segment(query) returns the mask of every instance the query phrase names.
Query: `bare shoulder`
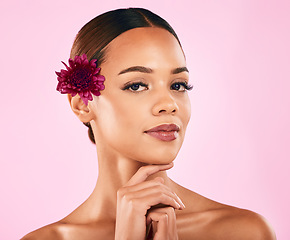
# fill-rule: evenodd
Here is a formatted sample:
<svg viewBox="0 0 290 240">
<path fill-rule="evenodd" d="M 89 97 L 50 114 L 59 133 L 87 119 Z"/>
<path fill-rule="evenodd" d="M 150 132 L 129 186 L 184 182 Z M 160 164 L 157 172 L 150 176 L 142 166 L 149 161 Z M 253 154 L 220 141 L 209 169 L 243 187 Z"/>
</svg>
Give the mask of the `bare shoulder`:
<svg viewBox="0 0 290 240">
<path fill-rule="evenodd" d="M 212 222 L 210 227 L 214 229 L 220 234 L 226 233 L 227 239 L 241 239 L 241 237 L 246 240 L 275 240 L 276 238 L 275 234 L 273 229 L 267 220 L 262 216 L 254 212 L 248 210 L 236 208 L 234 207 L 229 206 L 216 210 L 215 217 L 216 215 L 215 221 Z"/>
<path fill-rule="evenodd" d="M 276 240 L 275 234 L 272 228 L 266 219 L 257 213 L 247 210 L 216 203 L 215 202 L 216 208 L 210 208 L 210 209 L 197 212 L 188 212 L 184 214 L 177 215 L 177 224 L 179 231 L 179 235 L 180 239 L 194 239 L 205 240 L 209 239 L 213 240 L 217 239 L 232 240 Z"/>
<path fill-rule="evenodd" d="M 187 189 L 179 188 L 179 194 L 186 207 L 187 208 L 177 213 L 177 227 L 178 225 L 180 239 L 198 239 L 200 240 L 207 239 L 241 240 L 239 239 L 248 240 L 275 240 L 276 238 L 275 234 L 270 224 L 264 217 L 254 212 L 216 202 Z"/>
<path fill-rule="evenodd" d="M 49 240 L 53 239 L 56 240 L 60 240 L 64 239 L 61 230 L 61 224 L 57 223 L 53 223 L 53 224 L 48 225 L 38 229 L 24 236 L 21 240 Z"/>
<path fill-rule="evenodd" d="M 29 233 L 20 240 L 78 240 L 80 239 L 87 240 L 96 239 L 94 240 L 105 239 L 114 239 L 114 226 L 111 222 L 105 221 L 96 222 L 92 223 L 76 223 L 61 221 L 46 226 Z"/>
</svg>

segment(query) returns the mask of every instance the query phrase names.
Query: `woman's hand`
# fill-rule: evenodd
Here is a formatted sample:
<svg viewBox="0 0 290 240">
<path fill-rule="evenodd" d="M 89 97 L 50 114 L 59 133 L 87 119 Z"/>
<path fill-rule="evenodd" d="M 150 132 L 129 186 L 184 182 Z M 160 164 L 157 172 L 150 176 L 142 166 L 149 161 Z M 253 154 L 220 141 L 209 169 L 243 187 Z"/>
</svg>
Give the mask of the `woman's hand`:
<svg viewBox="0 0 290 240">
<path fill-rule="evenodd" d="M 153 236 L 153 240 L 162 240 L 166 239 L 171 240 L 178 240 L 177 230 L 176 223 L 176 219 L 175 210 L 171 207 L 165 207 L 161 208 L 157 208 L 153 210 L 149 210 L 146 221 L 147 226 L 151 224 L 151 229 L 150 229 Z"/>
<path fill-rule="evenodd" d="M 160 171 L 168 170 L 173 167 L 173 163 L 166 165 L 150 165 L 142 167 L 136 172 L 126 185 L 119 189 L 117 193 L 117 210 L 116 217 L 115 240 L 131 239 L 134 240 L 144 240 L 146 235 L 146 214 L 148 222 L 158 222 L 156 231 L 157 237 L 163 234 L 166 227 L 168 228 L 175 224 L 175 214 L 173 209 L 183 209 L 184 205 L 173 191 L 163 184 L 164 182 L 163 178 L 158 177 L 153 180 L 145 181 L 149 176 Z M 154 220 L 160 218 L 161 214 L 165 214 L 165 210 L 168 217 L 168 222 L 167 224 L 162 221 Z M 157 205 L 163 207 L 165 206 L 170 207 L 158 210 L 159 208 L 147 213 L 150 208 Z M 169 231 L 170 236 L 176 232 Z M 153 230 L 155 229 L 153 225 Z"/>
</svg>

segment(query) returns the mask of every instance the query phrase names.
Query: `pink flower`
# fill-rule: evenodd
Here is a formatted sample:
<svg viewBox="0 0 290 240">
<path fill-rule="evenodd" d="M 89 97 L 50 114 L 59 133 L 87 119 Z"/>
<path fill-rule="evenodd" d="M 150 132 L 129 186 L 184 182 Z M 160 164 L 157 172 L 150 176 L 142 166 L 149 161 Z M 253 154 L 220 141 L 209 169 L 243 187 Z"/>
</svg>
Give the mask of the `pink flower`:
<svg viewBox="0 0 290 240">
<path fill-rule="evenodd" d="M 67 70 L 61 69 L 61 72 L 56 72 L 58 81 L 57 90 L 58 91 L 63 94 L 70 94 L 74 96 L 78 94 L 86 105 L 88 105 L 88 100 L 93 101 L 92 93 L 96 96 L 100 96 L 100 91 L 106 87 L 104 85 L 105 77 L 99 74 L 100 70 L 97 66 L 95 58 L 89 62 L 85 53 L 81 56 L 75 56 L 74 60 L 69 59 L 69 66 L 62 62 L 65 66 Z"/>
</svg>

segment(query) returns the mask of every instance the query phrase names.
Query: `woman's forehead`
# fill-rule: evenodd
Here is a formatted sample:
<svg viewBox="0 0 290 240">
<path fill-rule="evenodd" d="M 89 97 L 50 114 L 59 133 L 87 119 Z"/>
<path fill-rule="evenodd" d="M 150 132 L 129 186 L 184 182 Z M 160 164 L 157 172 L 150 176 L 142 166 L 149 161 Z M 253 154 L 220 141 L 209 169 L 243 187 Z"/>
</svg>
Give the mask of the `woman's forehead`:
<svg viewBox="0 0 290 240">
<path fill-rule="evenodd" d="M 113 40 L 108 46 L 106 53 L 106 63 L 110 63 L 122 65 L 128 67 L 132 64 L 135 65 L 144 65 L 148 64 L 153 66 L 160 64 L 160 61 L 165 64 L 171 64 L 177 67 L 181 67 L 185 66 L 185 58 L 182 50 L 176 38 L 169 32 L 161 28 L 151 27 L 145 27 L 141 28 L 136 28 L 125 32 Z"/>
</svg>

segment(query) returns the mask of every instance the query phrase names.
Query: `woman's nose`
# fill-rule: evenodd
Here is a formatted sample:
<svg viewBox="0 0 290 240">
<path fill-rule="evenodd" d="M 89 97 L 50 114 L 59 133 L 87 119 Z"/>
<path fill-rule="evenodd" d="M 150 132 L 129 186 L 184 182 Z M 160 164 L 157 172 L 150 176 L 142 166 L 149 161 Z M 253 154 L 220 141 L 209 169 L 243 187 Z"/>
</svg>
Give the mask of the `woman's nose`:
<svg viewBox="0 0 290 240">
<path fill-rule="evenodd" d="M 177 104 L 174 98 L 168 93 L 162 93 L 164 94 L 159 94 L 158 99 L 154 106 L 153 107 L 152 111 L 153 115 L 168 114 L 175 114 L 179 109 Z"/>
</svg>

